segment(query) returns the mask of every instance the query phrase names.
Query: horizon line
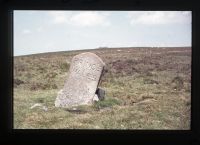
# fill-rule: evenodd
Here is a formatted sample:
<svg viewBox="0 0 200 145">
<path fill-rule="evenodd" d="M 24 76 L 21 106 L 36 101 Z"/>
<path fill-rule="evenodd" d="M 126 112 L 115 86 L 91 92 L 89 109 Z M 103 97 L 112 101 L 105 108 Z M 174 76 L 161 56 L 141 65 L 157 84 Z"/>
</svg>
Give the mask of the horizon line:
<svg viewBox="0 0 200 145">
<path fill-rule="evenodd" d="M 129 48 L 190 48 L 193 46 L 166 46 L 168 47 L 164 46 L 137 46 L 139 47 L 135 46 L 131 47 L 132 46 L 128 47 L 108 47 L 104 46 L 106 47 L 101 46 L 101 47 L 86 49 L 76 49 L 70 50 L 54 51 L 45 52 L 37 53 L 24 54 L 20 55 L 13 55 L 14 57 L 21 56 L 37 55 L 38 54 L 53 53 L 67 52 L 76 51 L 92 50 L 99 49 L 114 49 Z"/>
</svg>

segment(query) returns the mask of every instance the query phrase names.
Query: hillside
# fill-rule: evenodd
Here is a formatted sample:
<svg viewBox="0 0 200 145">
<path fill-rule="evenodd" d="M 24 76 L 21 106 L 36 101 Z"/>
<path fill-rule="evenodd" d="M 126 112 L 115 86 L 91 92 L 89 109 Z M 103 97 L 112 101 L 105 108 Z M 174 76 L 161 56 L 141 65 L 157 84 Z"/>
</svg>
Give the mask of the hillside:
<svg viewBox="0 0 200 145">
<path fill-rule="evenodd" d="M 154 48 L 102 48 L 90 50 L 86 50 L 46 53 L 14 57 L 14 119 L 14 128 L 70 128 L 81 129 L 85 128 L 90 129 L 179 129 L 181 130 L 190 129 L 191 87 L 191 47 L 179 48 Z M 77 111 L 71 112 L 66 109 L 54 107 L 54 102 L 58 91 L 63 88 L 64 83 L 67 77 L 71 60 L 74 55 L 87 51 L 95 53 L 105 62 L 106 66 L 99 87 L 103 88 L 106 92 L 106 99 L 91 106 L 79 106 Z M 32 109 L 30 108 L 37 103 L 44 105 Z"/>
</svg>

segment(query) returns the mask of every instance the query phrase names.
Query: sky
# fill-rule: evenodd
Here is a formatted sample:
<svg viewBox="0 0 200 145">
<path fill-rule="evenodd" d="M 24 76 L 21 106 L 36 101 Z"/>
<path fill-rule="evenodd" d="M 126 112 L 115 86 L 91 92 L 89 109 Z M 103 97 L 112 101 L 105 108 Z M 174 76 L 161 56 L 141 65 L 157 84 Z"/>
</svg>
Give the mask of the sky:
<svg viewBox="0 0 200 145">
<path fill-rule="evenodd" d="M 101 47 L 170 47 L 191 46 L 191 35 L 192 31 L 191 26 L 192 22 L 191 17 L 191 11 L 41 11 L 19 10 L 14 10 L 14 56 L 51 52 L 75 50 L 88 49 L 93 49 Z"/>
</svg>

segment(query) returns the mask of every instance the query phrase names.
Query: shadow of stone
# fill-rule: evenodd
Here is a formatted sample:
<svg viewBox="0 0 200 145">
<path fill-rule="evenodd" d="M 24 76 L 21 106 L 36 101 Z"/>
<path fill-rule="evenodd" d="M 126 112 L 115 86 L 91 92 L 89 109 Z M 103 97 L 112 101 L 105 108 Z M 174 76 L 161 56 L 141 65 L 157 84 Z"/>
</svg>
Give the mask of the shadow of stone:
<svg viewBox="0 0 200 145">
<path fill-rule="evenodd" d="M 78 114 L 84 114 L 88 112 L 85 110 L 77 109 L 71 108 L 73 109 L 65 109 L 63 110 L 67 111 L 71 113 Z"/>
</svg>

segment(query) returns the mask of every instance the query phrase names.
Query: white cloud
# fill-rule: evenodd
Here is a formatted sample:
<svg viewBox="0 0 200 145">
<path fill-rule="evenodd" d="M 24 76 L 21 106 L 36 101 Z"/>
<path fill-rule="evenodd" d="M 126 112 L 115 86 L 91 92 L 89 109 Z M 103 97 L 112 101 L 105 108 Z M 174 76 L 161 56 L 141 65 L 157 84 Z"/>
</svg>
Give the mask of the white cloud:
<svg viewBox="0 0 200 145">
<path fill-rule="evenodd" d="M 51 11 L 47 13 L 53 18 L 53 23 L 57 24 L 64 23 L 68 22 L 70 20 L 68 20 L 71 14 L 71 12 L 57 11 Z"/>
<path fill-rule="evenodd" d="M 76 14 L 72 16 L 70 20 L 72 25 L 73 24 L 80 26 L 93 26 L 98 25 L 109 26 L 110 24 L 110 22 L 106 19 L 106 15 L 103 15 L 97 12 L 83 12 Z"/>
<path fill-rule="evenodd" d="M 64 23 L 77 26 L 95 26 L 99 25 L 104 26 L 109 26 L 110 24 L 109 20 L 106 18 L 110 15 L 109 14 L 105 12 L 103 13 L 89 11 L 75 12 L 71 13 L 73 12 L 56 11 L 52 11 L 48 13 L 50 14 L 50 15 L 53 19 L 53 23 L 56 24 L 60 24 Z"/>
<path fill-rule="evenodd" d="M 43 27 L 39 26 L 41 27 L 36 28 L 37 33 L 38 32 L 42 32 L 43 31 Z"/>
<path fill-rule="evenodd" d="M 30 34 L 32 32 L 28 29 L 25 29 L 21 32 L 24 34 Z"/>
<path fill-rule="evenodd" d="M 187 11 L 141 11 L 139 12 L 129 12 L 128 14 L 128 18 L 130 18 L 130 23 L 133 24 L 143 24 L 147 25 L 164 24 L 169 24 L 186 23 L 191 23 L 191 12 Z"/>
</svg>

